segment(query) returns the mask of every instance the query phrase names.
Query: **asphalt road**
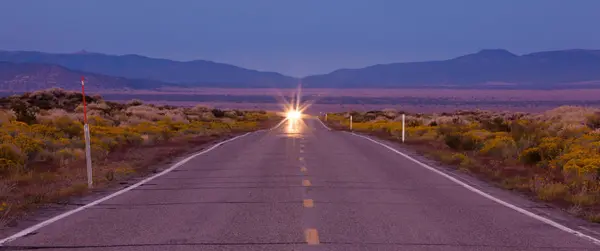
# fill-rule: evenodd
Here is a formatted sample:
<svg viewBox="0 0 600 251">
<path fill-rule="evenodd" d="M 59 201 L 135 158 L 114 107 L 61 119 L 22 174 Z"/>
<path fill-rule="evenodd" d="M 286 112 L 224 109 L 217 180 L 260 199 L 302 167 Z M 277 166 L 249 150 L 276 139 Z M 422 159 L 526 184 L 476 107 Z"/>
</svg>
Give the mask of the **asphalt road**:
<svg viewBox="0 0 600 251">
<path fill-rule="evenodd" d="M 600 250 L 600 246 L 488 199 L 371 141 L 348 133 L 328 131 L 317 120 L 306 120 L 306 125 L 292 130 L 286 125 L 270 131 L 256 132 L 232 141 L 194 158 L 174 170 L 120 195 L 52 223 L 25 236 L 5 244 L 4 249 L 87 250 L 450 250 Z"/>
</svg>

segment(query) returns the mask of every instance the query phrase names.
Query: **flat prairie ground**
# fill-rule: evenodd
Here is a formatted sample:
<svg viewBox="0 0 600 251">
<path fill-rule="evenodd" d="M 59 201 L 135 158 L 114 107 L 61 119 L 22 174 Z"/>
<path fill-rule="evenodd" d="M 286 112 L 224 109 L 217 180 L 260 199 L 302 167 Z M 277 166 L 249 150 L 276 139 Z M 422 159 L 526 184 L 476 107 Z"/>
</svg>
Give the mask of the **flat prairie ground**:
<svg viewBox="0 0 600 251">
<path fill-rule="evenodd" d="M 471 110 L 476 109 L 498 111 L 510 111 L 535 112 L 548 110 L 559 106 L 570 105 L 600 107 L 600 89 L 533 90 L 479 90 L 437 89 L 302 89 L 303 101 L 313 104 L 307 109 L 308 113 L 379 110 L 388 108 L 418 112 L 450 112 L 458 110 Z M 282 110 L 283 103 L 295 94 L 296 89 L 196 88 L 192 89 L 168 89 L 157 91 L 102 92 L 108 100 L 125 101 L 137 98 L 149 103 L 166 104 L 182 106 L 193 106 L 199 104 L 211 106 L 217 108 Z"/>
<path fill-rule="evenodd" d="M 531 90 L 433 89 L 327 89 L 311 88 L 301 90 L 302 101 L 312 104 L 307 112 L 312 113 L 327 112 L 360 111 L 379 110 L 388 108 L 413 112 L 450 112 L 458 110 L 472 110 L 476 109 L 498 111 L 510 111 L 535 112 L 548 110 L 559 106 L 570 105 L 600 107 L 600 89 Z M 285 89 L 263 88 L 254 89 L 234 88 L 202 88 L 180 89 L 171 88 L 158 90 L 106 91 L 95 92 L 100 94 L 107 100 L 125 102 L 134 99 L 139 99 L 147 103 L 164 104 L 183 106 L 194 106 L 200 104 L 222 109 L 250 109 L 281 110 L 284 103 L 288 102 L 298 89 Z M 0 90 L 0 96 L 6 96 L 11 94 Z"/>
<path fill-rule="evenodd" d="M 347 89 L 313 88 L 301 90 L 303 95 L 319 96 L 326 97 L 404 97 L 427 98 L 446 98 L 471 99 L 517 100 L 530 101 L 557 100 L 596 100 L 600 99 L 600 89 L 575 89 L 553 90 L 510 90 L 478 89 L 369 89 L 361 89 L 357 88 Z M 259 96 L 266 95 L 275 96 L 284 94 L 288 95 L 295 92 L 297 89 L 286 89 L 264 88 L 247 89 L 241 88 L 191 88 L 189 89 L 166 89 L 159 91 L 136 91 L 131 93 L 150 94 L 169 94 L 192 95 L 220 95 L 243 96 Z M 122 94 L 124 92 L 113 92 Z"/>
</svg>

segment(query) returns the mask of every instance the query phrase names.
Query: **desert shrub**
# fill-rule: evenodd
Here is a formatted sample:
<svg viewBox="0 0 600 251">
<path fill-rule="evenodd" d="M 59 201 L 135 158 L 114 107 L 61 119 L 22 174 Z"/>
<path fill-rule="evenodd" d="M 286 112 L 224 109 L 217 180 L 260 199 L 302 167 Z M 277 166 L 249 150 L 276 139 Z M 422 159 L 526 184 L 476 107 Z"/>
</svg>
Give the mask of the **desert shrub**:
<svg viewBox="0 0 600 251">
<path fill-rule="evenodd" d="M 210 112 L 203 112 L 203 113 L 199 115 L 199 120 L 204 121 L 212 121 L 216 118 L 214 114 L 215 113 L 208 111 Z"/>
<path fill-rule="evenodd" d="M 590 131 L 590 129 L 582 125 L 566 125 L 559 129 L 556 133 L 558 137 L 565 138 L 574 138 L 581 137 L 586 134 Z"/>
<path fill-rule="evenodd" d="M 483 146 L 483 142 L 492 135 L 491 133 L 485 130 L 471 130 L 461 135 L 461 149 L 466 150 L 475 150 L 479 149 Z"/>
<path fill-rule="evenodd" d="M 51 121 L 50 123 L 61 132 L 65 133 L 66 136 L 70 138 L 77 137 L 81 137 L 83 134 L 83 126 L 80 122 L 72 120 L 72 119 L 67 116 L 61 116 Z"/>
<path fill-rule="evenodd" d="M 574 172 L 582 176 L 590 176 L 592 180 L 596 179 L 600 173 L 600 153 L 595 155 L 589 155 L 583 156 L 579 158 L 573 158 L 567 161 L 563 167 L 564 170 L 568 172 Z"/>
<path fill-rule="evenodd" d="M 527 125 L 528 121 L 522 120 L 517 120 L 510 123 L 510 131 L 511 135 L 515 141 L 518 141 L 524 137 L 525 137 L 528 132 L 527 127 Z"/>
<path fill-rule="evenodd" d="M 168 119 L 169 120 L 175 122 L 179 122 L 188 123 L 189 121 L 186 116 L 183 110 L 178 108 L 176 109 L 170 109 L 163 113 L 164 115 L 160 114 L 163 116 L 162 120 Z"/>
<path fill-rule="evenodd" d="M 101 115 L 109 115 L 112 110 L 112 106 L 111 108 L 106 102 L 98 102 L 96 103 L 92 103 L 88 104 L 88 111 L 91 112 L 97 111 L 101 113 Z"/>
<path fill-rule="evenodd" d="M 544 120 L 548 120 L 560 124 L 581 124 L 586 121 L 586 117 L 593 113 L 598 112 L 598 109 L 588 107 L 570 106 L 563 106 L 544 112 L 540 117 Z"/>
<path fill-rule="evenodd" d="M 537 147 L 531 147 L 533 148 L 528 148 L 521 152 L 519 159 L 521 162 L 527 165 L 534 165 L 538 163 L 542 160 L 541 150 Z"/>
<path fill-rule="evenodd" d="M 26 157 L 18 147 L 12 144 L 2 143 L 0 146 L 0 172 L 3 173 L 15 171 L 22 166 L 25 162 Z"/>
<path fill-rule="evenodd" d="M 399 114 L 397 110 L 393 109 L 383 109 L 382 111 L 382 115 L 386 118 L 392 120 L 397 117 L 399 116 Z"/>
<path fill-rule="evenodd" d="M 501 137 L 496 137 L 488 140 L 484 143 L 483 147 L 479 152 L 484 155 L 493 157 L 497 158 L 501 160 L 507 160 L 514 159 L 517 151 L 517 147 L 515 142 L 512 137 L 504 136 L 499 136 Z"/>
<path fill-rule="evenodd" d="M 90 125 L 103 126 L 112 126 L 114 122 L 110 120 L 108 120 L 100 116 L 91 116 L 88 118 L 88 122 Z"/>
<path fill-rule="evenodd" d="M 460 150 L 461 148 L 461 138 L 462 140 L 460 133 L 452 133 L 448 134 L 445 134 L 444 137 L 444 141 L 446 145 L 452 149 L 456 150 Z"/>
<path fill-rule="evenodd" d="M 137 118 L 137 119 L 149 121 L 158 121 L 164 117 L 164 116 L 160 115 L 165 113 L 161 112 L 158 108 L 147 105 L 138 105 L 136 106 L 131 106 L 127 108 L 125 112 L 128 116 Z"/>
<path fill-rule="evenodd" d="M 452 127 L 442 126 L 444 127 L 439 127 L 438 132 L 444 136 L 444 141 L 446 145 L 452 149 L 459 150 L 467 150 L 467 151 L 479 149 L 483 146 L 483 142 L 488 138 L 492 137 L 491 133 L 484 130 L 470 130 L 465 132 L 466 128 L 462 128 Z"/>
<path fill-rule="evenodd" d="M 538 147 L 539 147 L 540 153 L 542 160 L 551 160 L 555 158 L 560 155 L 564 147 L 563 143 L 563 139 L 556 137 L 550 137 L 546 138 L 543 138 L 540 143 Z"/>
<path fill-rule="evenodd" d="M 24 155 L 27 161 L 28 160 L 35 158 L 36 154 L 43 148 L 43 142 L 38 138 L 33 137 L 24 133 L 18 133 L 13 139 L 13 144 L 17 146 Z"/>
<path fill-rule="evenodd" d="M 199 114 L 212 111 L 211 110 L 211 108 L 205 105 L 197 105 L 190 109 L 189 108 L 189 113 L 194 114 Z"/>
<path fill-rule="evenodd" d="M 463 153 L 453 153 L 447 161 L 447 163 L 455 165 L 459 165 L 461 167 L 469 167 L 473 162 L 468 156 Z"/>
<path fill-rule="evenodd" d="M 592 193 L 585 191 L 581 191 L 580 193 L 568 195 L 566 199 L 573 204 L 579 206 L 591 206 L 598 203 L 600 200 L 600 198 L 598 194 Z"/>
<path fill-rule="evenodd" d="M 485 120 L 481 121 L 481 124 L 484 129 L 494 132 L 498 132 L 500 131 L 505 132 L 509 132 L 510 131 L 510 127 L 508 122 L 503 118 L 498 116 L 488 120 Z"/>
<path fill-rule="evenodd" d="M 36 116 L 36 119 L 38 123 L 47 124 L 53 124 L 53 121 L 63 117 L 67 117 L 72 120 L 79 120 L 78 114 L 75 114 L 67 111 L 63 109 L 50 109 L 48 110 L 43 110 L 39 112 Z"/>
<path fill-rule="evenodd" d="M 39 111 L 39 108 L 33 106 L 29 106 L 27 103 L 20 101 L 16 101 L 18 102 L 12 104 L 11 107 L 14 112 L 16 116 L 16 120 L 22 122 L 29 124 L 37 123 L 36 122 L 36 115 Z"/>
<path fill-rule="evenodd" d="M 11 122 L 12 121 L 16 120 L 16 117 L 14 112 L 10 110 L 0 110 L 0 125 Z"/>
<path fill-rule="evenodd" d="M 568 192 L 568 188 L 569 187 L 564 184 L 554 182 L 556 183 L 551 183 L 545 184 L 537 189 L 536 194 L 537 192 L 537 196 L 540 200 L 549 201 L 553 201 L 561 199 L 563 199 L 567 196 Z"/>
<path fill-rule="evenodd" d="M 47 124 L 33 124 L 35 125 L 30 125 L 29 128 L 32 133 L 38 137 L 50 139 L 50 138 L 53 139 L 57 137 L 57 133 L 59 133 L 59 130 L 55 127 L 51 126 Z"/>
<path fill-rule="evenodd" d="M 359 123 L 363 122 L 367 122 L 369 121 L 367 117 L 363 114 L 359 113 L 354 113 L 352 114 L 353 118 L 353 122 Z"/>
<path fill-rule="evenodd" d="M 132 99 L 134 100 L 130 100 L 127 104 L 127 106 L 138 106 L 143 105 L 143 102 L 141 100 L 137 99 Z"/>
<path fill-rule="evenodd" d="M 78 106 L 82 103 L 83 97 L 81 93 L 72 91 L 67 91 L 57 88 L 52 89 L 36 91 L 32 93 L 27 93 L 18 98 L 29 103 L 33 106 L 39 109 L 49 109 L 53 108 L 64 109 L 71 112 Z M 97 96 L 85 96 L 87 103 L 91 103 L 100 102 L 101 98 Z"/>
<path fill-rule="evenodd" d="M 243 115 L 244 116 L 244 120 L 251 121 L 265 121 L 269 119 L 269 115 L 265 113 L 255 112 L 248 112 Z"/>
<path fill-rule="evenodd" d="M 83 159 L 85 158 L 85 154 L 83 150 L 82 149 L 64 148 L 55 152 L 53 156 L 53 160 L 56 161 L 59 166 L 62 167 L 68 166 L 70 163 L 79 159 Z"/>
<path fill-rule="evenodd" d="M 438 134 L 443 135 L 453 134 L 460 133 L 465 131 L 461 126 L 452 124 L 443 124 L 437 127 Z"/>
<path fill-rule="evenodd" d="M 600 112 L 596 112 L 592 114 L 586 116 L 586 125 L 590 128 L 595 130 L 596 129 L 600 129 Z"/>
<path fill-rule="evenodd" d="M 219 109 L 212 109 L 211 111 L 214 117 L 219 118 L 225 117 L 225 112 Z"/>
<path fill-rule="evenodd" d="M 424 123 L 422 119 L 413 118 L 411 119 L 407 119 L 405 120 L 407 128 L 408 127 L 415 127 L 423 125 Z"/>
<path fill-rule="evenodd" d="M 434 140 L 437 136 L 437 131 L 434 127 L 428 126 L 420 126 L 416 127 L 412 127 L 406 128 L 406 134 L 407 138 L 414 139 L 423 139 Z"/>
</svg>

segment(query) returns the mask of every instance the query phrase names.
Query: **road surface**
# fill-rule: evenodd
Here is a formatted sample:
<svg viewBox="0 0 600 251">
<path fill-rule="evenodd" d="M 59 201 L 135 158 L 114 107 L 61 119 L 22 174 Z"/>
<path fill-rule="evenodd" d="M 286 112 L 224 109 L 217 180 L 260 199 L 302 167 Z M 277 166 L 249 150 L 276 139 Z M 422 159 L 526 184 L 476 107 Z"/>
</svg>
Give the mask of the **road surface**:
<svg viewBox="0 0 600 251">
<path fill-rule="evenodd" d="M 592 241 L 574 235 L 484 197 L 382 146 L 360 137 L 343 132 L 328 131 L 318 120 L 308 119 L 305 125 L 294 128 L 284 125 L 274 130 L 252 133 L 234 140 L 190 160 L 172 171 L 115 197 L 56 221 L 25 236 L 4 244 L 6 250 L 42 249 L 49 250 L 329 250 L 600 250 Z"/>
</svg>

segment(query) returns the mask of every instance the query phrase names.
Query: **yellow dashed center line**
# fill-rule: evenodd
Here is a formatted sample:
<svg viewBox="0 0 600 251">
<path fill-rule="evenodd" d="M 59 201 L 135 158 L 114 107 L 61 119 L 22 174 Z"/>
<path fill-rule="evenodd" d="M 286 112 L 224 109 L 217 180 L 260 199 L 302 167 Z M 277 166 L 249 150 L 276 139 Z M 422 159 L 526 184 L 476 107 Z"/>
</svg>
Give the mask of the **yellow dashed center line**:
<svg viewBox="0 0 600 251">
<path fill-rule="evenodd" d="M 319 238 L 317 230 L 313 228 L 310 228 L 305 230 L 305 235 L 306 241 L 308 245 L 317 245 L 321 242 L 319 242 Z"/>
<path fill-rule="evenodd" d="M 320 243 L 319 239 L 318 232 L 315 228 L 309 228 L 305 230 L 305 238 L 308 245 L 319 245 Z M 311 199 L 304 199 L 303 202 L 303 207 L 306 208 L 313 208 L 314 206 L 314 201 Z M 312 185 L 310 181 L 305 179 L 303 180 L 302 181 L 302 186 L 306 187 L 310 187 Z M 299 169 L 302 173 L 306 173 L 307 172 L 307 168 L 303 166 Z M 304 153 L 303 147 L 305 146 L 301 145 L 300 153 Z M 297 158 L 301 161 L 305 159 L 302 157 Z"/>
<path fill-rule="evenodd" d="M 307 187 L 310 186 L 311 186 L 311 184 L 310 180 L 303 180 L 302 183 L 302 185 Z"/>
<path fill-rule="evenodd" d="M 313 208 L 314 206 L 314 201 L 311 199 L 304 199 L 303 202 L 303 206 L 306 208 Z"/>
</svg>

